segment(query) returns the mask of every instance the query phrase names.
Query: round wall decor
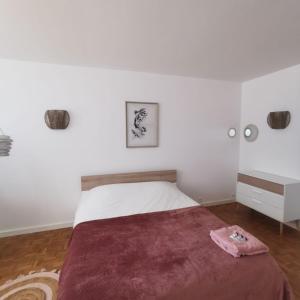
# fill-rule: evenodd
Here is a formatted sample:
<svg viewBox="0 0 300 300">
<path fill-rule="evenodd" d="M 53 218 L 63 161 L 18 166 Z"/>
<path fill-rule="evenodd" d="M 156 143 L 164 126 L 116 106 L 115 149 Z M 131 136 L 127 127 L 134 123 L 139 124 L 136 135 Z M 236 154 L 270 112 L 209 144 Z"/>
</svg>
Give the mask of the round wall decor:
<svg viewBox="0 0 300 300">
<path fill-rule="evenodd" d="M 246 140 L 246 141 L 250 142 L 254 142 L 257 138 L 259 133 L 258 127 L 257 126 L 253 124 L 251 124 L 247 125 L 244 129 L 244 136 Z"/>
<path fill-rule="evenodd" d="M 230 128 L 228 131 L 228 135 L 230 138 L 234 138 L 237 134 L 237 130 L 234 128 Z"/>
</svg>

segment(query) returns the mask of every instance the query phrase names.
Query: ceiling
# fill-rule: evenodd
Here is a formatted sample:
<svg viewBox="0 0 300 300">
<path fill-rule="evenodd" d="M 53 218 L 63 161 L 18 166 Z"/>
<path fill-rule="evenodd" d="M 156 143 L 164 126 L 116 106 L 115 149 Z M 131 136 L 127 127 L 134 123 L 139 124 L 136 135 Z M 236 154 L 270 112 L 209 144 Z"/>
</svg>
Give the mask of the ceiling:
<svg viewBox="0 0 300 300">
<path fill-rule="evenodd" d="M 235 81 L 244 81 L 293 65 L 300 64 L 300 0 L 294 0 L 21 0 L 0 0 L 0 58 L 8 58 L 43 62 L 104 67 L 167 74 L 190 76 Z"/>
</svg>

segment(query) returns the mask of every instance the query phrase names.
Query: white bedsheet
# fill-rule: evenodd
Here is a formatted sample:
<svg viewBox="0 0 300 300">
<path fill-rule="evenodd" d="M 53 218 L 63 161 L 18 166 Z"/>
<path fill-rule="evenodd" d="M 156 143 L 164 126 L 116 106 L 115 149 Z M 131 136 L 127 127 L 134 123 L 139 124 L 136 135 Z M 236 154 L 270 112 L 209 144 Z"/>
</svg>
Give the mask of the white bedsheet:
<svg viewBox="0 0 300 300">
<path fill-rule="evenodd" d="M 75 215 L 74 227 L 78 224 L 87 221 L 100 219 L 104 219 L 122 216 L 127 216 L 136 214 L 160 211 L 164 211 L 199 205 L 198 203 L 187 196 L 180 191 L 175 184 L 167 182 L 142 182 L 140 183 L 112 184 L 100 186 L 86 192 L 82 192 L 82 196 Z"/>
</svg>

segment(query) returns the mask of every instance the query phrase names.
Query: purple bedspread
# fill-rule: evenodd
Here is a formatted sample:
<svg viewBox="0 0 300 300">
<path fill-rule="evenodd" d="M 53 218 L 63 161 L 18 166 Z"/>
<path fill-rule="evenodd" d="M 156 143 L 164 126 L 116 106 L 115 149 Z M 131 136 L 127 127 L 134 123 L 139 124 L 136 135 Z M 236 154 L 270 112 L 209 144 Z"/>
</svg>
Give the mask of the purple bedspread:
<svg viewBox="0 0 300 300">
<path fill-rule="evenodd" d="M 194 207 L 170 211 L 150 213 L 110 219 L 85 222 L 77 225 L 73 232 L 67 256 L 60 277 L 58 299 L 65 300 L 148 299 L 189 300 L 199 299 L 208 300 L 289 300 L 293 298 L 288 282 L 275 261 L 269 254 L 263 254 L 250 257 L 234 258 L 219 248 L 211 239 L 209 235 L 210 230 L 220 228 L 226 224 L 203 207 Z"/>
</svg>

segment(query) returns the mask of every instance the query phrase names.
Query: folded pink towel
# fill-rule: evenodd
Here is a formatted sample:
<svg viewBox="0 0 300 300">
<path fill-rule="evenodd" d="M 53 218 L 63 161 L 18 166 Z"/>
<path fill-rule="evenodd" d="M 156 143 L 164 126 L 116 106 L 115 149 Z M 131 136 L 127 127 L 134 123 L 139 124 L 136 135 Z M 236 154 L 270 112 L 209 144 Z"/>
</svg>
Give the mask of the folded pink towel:
<svg viewBox="0 0 300 300">
<path fill-rule="evenodd" d="M 236 225 L 230 227 L 226 227 L 216 230 L 212 230 L 210 233 L 212 240 L 220 247 L 228 253 L 235 257 L 240 257 L 246 255 L 254 255 L 268 252 L 269 248 L 263 243 L 249 233 L 245 231 L 240 227 Z"/>
</svg>

